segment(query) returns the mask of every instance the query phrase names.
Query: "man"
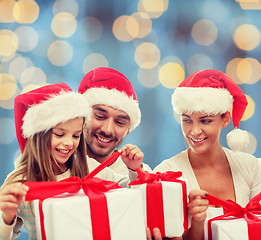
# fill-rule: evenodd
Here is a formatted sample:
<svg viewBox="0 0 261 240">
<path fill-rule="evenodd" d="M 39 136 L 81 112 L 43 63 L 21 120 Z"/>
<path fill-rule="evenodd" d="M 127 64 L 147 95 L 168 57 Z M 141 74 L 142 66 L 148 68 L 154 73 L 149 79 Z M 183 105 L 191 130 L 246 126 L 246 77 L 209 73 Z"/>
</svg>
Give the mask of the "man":
<svg viewBox="0 0 261 240">
<path fill-rule="evenodd" d="M 119 146 L 127 135 L 139 125 L 141 117 L 137 96 L 129 80 L 121 73 L 113 69 L 105 67 L 101 67 L 93 70 L 86 74 L 79 85 L 78 92 L 82 94 L 87 99 L 93 110 L 91 120 L 87 127 L 86 141 L 87 147 L 87 155 L 101 163 L 115 152 L 117 147 Z M 136 158 L 143 158 L 143 154 L 137 146 L 128 144 L 121 149 L 125 150 L 124 155 L 127 155 L 129 159 Z M 120 157 L 110 166 L 113 171 L 122 175 L 128 175 L 129 171 L 128 169 Z M 143 169 L 152 172 L 151 168 L 147 165 L 143 163 Z"/>
</svg>

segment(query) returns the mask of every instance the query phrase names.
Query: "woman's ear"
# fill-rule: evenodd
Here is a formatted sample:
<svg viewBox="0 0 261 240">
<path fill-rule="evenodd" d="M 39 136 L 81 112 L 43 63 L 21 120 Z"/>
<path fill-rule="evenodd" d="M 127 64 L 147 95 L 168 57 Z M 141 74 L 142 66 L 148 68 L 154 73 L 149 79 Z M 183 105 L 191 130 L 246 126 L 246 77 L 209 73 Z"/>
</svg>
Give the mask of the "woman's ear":
<svg viewBox="0 0 261 240">
<path fill-rule="evenodd" d="M 228 125 L 230 121 L 230 117 L 231 115 L 230 111 L 227 111 L 225 114 L 224 119 L 224 123 L 223 127 L 227 127 L 227 125 Z"/>
</svg>

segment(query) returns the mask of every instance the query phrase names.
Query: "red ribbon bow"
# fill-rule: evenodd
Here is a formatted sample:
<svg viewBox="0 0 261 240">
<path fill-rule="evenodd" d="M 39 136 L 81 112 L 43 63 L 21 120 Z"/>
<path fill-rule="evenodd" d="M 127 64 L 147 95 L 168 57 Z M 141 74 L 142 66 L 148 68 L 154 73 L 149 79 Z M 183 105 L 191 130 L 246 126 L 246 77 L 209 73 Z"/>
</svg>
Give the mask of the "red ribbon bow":
<svg viewBox="0 0 261 240">
<path fill-rule="evenodd" d="M 44 199 L 56 196 L 65 193 L 76 193 L 82 188 L 84 192 L 89 198 L 91 212 L 92 226 L 93 239 L 98 240 L 111 239 L 107 202 L 106 198 L 104 194 L 106 192 L 113 189 L 122 188 L 117 182 L 107 181 L 94 177 L 97 173 L 116 160 L 122 153 L 122 152 L 117 152 L 107 159 L 89 174 L 82 179 L 78 177 L 72 177 L 59 181 L 24 182 L 24 184 L 28 186 L 29 188 L 25 197 L 25 200 L 28 201 L 39 199 L 39 210 L 40 220 L 42 239 L 46 240 L 46 235 L 44 225 L 44 216 L 42 206 Z M 100 231 L 100 226 L 103 226 L 103 231 Z"/>
<path fill-rule="evenodd" d="M 157 182 L 164 181 L 168 181 L 173 182 L 177 180 L 182 176 L 182 172 L 178 171 L 178 172 L 169 171 L 162 173 L 159 172 L 155 173 L 150 173 L 146 171 L 144 171 L 140 169 L 136 169 L 136 172 L 137 170 L 139 180 L 132 181 L 129 185 L 135 185 L 145 183 Z"/>
<path fill-rule="evenodd" d="M 163 198 L 162 185 L 162 181 L 174 182 L 178 182 L 182 185 L 183 199 L 183 206 L 184 222 L 183 226 L 185 231 L 188 227 L 188 223 L 187 202 L 187 190 L 185 181 L 178 179 L 182 176 L 182 172 L 178 172 L 168 171 L 163 173 L 157 172 L 156 174 L 147 172 L 140 169 L 136 169 L 138 176 L 139 180 L 136 180 L 129 183 L 129 185 L 138 185 L 142 184 L 147 183 L 146 190 L 146 195 L 147 217 L 147 225 L 151 230 L 156 227 L 160 229 L 162 237 L 167 237 L 165 231 L 164 209 Z"/>
<path fill-rule="evenodd" d="M 222 205 L 224 212 L 224 214 L 211 219 L 208 222 L 208 239 L 211 240 L 212 238 L 211 225 L 212 221 L 220 220 L 224 220 L 227 217 L 244 218 L 247 222 L 248 226 L 248 230 L 249 240 L 258 240 L 260 239 L 261 231 L 261 219 L 254 214 L 261 214 L 261 207 L 260 203 L 261 197 L 261 191 L 260 193 L 250 200 L 246 207 L 241 207 L 240 205 L 233 201 L 229 200 L 225 201 L 215 197 L 211 195 L 208 195 L 209 204 L 212 205 Z"/>
</svg>

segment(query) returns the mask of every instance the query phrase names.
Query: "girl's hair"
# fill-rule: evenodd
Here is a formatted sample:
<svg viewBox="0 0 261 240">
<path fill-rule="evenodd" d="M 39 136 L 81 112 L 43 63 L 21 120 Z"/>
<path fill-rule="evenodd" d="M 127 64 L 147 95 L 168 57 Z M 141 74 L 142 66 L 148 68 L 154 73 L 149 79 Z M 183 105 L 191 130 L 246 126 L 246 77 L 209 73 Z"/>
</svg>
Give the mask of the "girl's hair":
<svg viewBox="0 0 261 240">
<path fill-rule="evenodd" d="M 51 146 L 50 141 L 51 143 L 52 128 L 46 132 L 42 132 L 38 133 L 27 139 L 26 145 L 18 167 L 17 171 L 10 175 L 3 186 L 3 187 L 12 182 L 38 181 L 56 181 L 55 174 L 52 165 Z M 75 151 L 66 162 L 67 169 L 70 169 L 71 176 L 77 176 L 81 178 L 85 177 L 89 172 L 87 162 L 86 151 L 86 147 L 84 139 L 85 131 L 83 131 L 80 137 L 79 145 Z"/>
</svg>

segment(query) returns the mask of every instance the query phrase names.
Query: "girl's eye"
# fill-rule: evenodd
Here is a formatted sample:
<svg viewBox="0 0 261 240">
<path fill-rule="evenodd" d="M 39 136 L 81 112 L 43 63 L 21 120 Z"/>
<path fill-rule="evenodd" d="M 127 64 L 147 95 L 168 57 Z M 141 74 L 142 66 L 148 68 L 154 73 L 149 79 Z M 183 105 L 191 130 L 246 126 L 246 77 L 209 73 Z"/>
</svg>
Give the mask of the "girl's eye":
<svg viewBox="0 0 261 240">
<path fill-rule="evenodd" d="M 54 133 L 54 135 L 56 135 L 58 137 L 62 137 L 64 135 L 62 134 Z"/>
</svg>

